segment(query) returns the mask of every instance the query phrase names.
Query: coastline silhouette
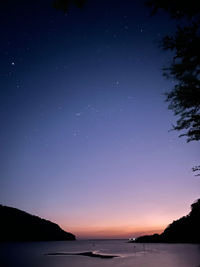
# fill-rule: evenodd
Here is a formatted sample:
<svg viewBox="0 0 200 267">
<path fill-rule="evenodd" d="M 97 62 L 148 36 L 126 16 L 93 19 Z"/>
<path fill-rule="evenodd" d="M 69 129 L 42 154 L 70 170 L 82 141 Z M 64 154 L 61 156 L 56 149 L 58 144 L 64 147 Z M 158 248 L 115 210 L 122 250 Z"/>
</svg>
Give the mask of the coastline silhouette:
<svg viewBox="0 0 200 267">
<path fill-rule="evenodd" d="M 179 219 L 172 222 L 160 235 L 158 234 L 141 236 L 137 238 L 136 238 L 135 242 L 142 243 L 200 243 L 200 227 L 199 229 L 200 223 L 200 199 L 199 199 L 191 205 L 191 212 L 186 216 L 184 216 Z"/>
<path fill-rule="evenodd" d="M 52 222 L 30 214 L 18 209 L 10 207 L 0 205 L 0 242 L 5 242 L 5 241 L 9 242 L 18 241 L 43 241 L 74 240 L 76 239 L 75 235 L 64 231 L 56 224 Z"/>
<path fill-rule="evenodd" d="M 30 214 L 18 209 L 1 205 L 0 206 L 0 215 L 1 219 L 0 224 L 0 242 L 4 242 L 27 241 L 45 241 L 72 240 L 76 240 L 76 237 L 72 233 L 66 232 L 63 230 L 56 224 L 52 222 Z M 184 216 L 179 219 L 174 221 L 160 234 L 147 235 L 141 236 L 136 239 L 130 243 L 139 243 L 200 243 L 200 231 L 199 227 L 200 223 L 200 199 L 199 199 L 191 205 L 191 211 L 188 215 Z"/>
</svg>

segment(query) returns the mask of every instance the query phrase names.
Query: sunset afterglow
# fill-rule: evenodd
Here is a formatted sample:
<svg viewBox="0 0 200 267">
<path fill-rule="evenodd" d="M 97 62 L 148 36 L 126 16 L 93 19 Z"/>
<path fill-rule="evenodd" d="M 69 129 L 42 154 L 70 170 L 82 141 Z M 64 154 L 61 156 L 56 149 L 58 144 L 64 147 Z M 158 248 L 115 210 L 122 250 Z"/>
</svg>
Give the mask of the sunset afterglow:
<svg viewBox="0 0 200 267">
<path fill-rule="evenodd" d="M 185 138 L 178 138 L 179 133 L 170 130 L 175 120 L 173 113 L 168 109 L 164 93 L 170 89 L 174 81 L 165 79 L 162 74 L 162 69 L 169 60 L 170 52 L 163 51 L 159 46 L 160 39 L 167 34 L 174 32 L 176 22 L 167 14 L 162 12 L 151 18 L 149 8 L 144 5 L 143 1 L 87 1 L 82 9 L 72 5 L 69 13 L 65 14 L 53 7 L 50 1 L 23 1 L 23 5 L 15 3 L 12 9 L 5 1 L 2 11 L 2 33 L 4 37 L 0 45 L 2 51 L 0 104 L 1 109 L 0 156 L 1 167 L 0 194 L 0 204 L 14 207 L 57 223 L 64 229 L 73 233 L 78 239 L 95 238 L 127 238 L 149 233 L 160 232 L 170 223 L 189 212 L 191 203 L 200 197 L 200 179 L 194 176 L 191 168 L 199 164 L 200 146 L 194 142 L 186 143 Z"/>
</svg>

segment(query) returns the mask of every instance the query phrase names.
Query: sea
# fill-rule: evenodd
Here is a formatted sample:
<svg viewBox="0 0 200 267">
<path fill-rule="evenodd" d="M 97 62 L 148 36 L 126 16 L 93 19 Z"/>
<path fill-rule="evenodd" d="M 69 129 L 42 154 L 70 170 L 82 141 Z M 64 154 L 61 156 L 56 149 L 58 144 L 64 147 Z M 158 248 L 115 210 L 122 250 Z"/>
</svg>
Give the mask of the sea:
<svg viewBox="0 0 200 267">
<path fill-rule="evenodd" d="M 0 244 L 0 266 L 3 267 L 83 267 L 200 267 L 200 244 L 154 244 L 132 243 L 128 243 L 127 240 L 79 240 L 75 241 L 62 241 L 40 242 L 1 243 Z M 117 256 L 112 258 L 102 258 L 99 256 Z M 84 253 L 81 255 L 77 254 Z"/>
</svg>

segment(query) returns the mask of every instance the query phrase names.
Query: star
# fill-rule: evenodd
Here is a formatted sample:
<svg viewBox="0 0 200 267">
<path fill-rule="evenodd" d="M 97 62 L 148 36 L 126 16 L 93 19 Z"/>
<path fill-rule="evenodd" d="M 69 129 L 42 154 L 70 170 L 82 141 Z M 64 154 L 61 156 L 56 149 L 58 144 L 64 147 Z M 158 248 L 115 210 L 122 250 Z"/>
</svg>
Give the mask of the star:
<svg viewBox="0 0 200 267">
<path fill-rule="evenodd" d="M 14 66 L 15 66 L 15 62 L 12 62 L 11 65 Z"/>
</svg>

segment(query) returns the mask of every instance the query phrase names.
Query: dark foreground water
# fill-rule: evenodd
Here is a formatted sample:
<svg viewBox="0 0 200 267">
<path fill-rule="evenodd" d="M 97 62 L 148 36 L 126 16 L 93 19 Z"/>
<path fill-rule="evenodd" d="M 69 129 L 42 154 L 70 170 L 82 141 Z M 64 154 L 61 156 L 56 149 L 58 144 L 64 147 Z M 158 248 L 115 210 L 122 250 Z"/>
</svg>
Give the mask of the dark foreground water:
<svg viewBox="0 0 200 267">
<path fill-rule="evenodd" d="M 186 244 L 142 244 L 126 243 L 126 240 L 81 240 L 79 241 L 42 242 L 12 243 L 0 244 L 0 266 L 5 267 L 12 267 L 16 266 L 23 267 L 103 267 L 166 267 L 200 267 L 200 245 Z M 98 258 L 79 255 L 71 255 L 83 252 L 93 252 L 94 254 L 107 255 L 114 255 L 119 257 L 113 258 Z M 53 255 L 47 255 L 49 254 L 55 254 Z"/>
</svg>

